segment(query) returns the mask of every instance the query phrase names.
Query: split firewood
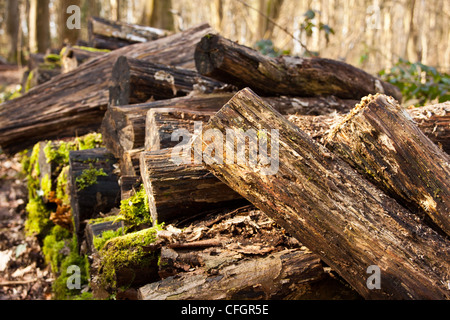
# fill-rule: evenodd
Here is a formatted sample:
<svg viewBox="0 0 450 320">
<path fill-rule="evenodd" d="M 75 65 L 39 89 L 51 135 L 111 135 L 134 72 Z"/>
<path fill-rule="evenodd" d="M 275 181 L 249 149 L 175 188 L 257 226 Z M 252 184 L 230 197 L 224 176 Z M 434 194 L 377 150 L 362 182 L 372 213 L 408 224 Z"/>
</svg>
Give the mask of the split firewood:
<svg viewBox="0 0 450 320">
<path fill-rule="evenodd" d="M 414 122 L 410 115 L 396 103 L 394 99 L 384 95 L 366 96 L 356 108 L 331 130 L 325 141 L 325 145 L 341 157 L 362 174 L 413 212 L 422 213 L 422 217 L 426 216 L 450 236 L 450 157 L 429 139 L 425 135 Z"/>
<path fill-rule="evenodd" d="M 332 95 L 344 99 L 359 99 L 369 94 L 382 93 L 389 95 L 400 101 L 402 97 L 400 91 L 393 85 L 376 78 L 362 70 L 340 61 L 322 58 L 300 58 L 288 56 L 282 56 L 278 58 L 271 58 L 250 48 L 238 44 L 219 35 L 209 34 L 202 38 L 195 51 L 195 59 L 197 70 L 203 75 L 238 86 L 240 88 L 249 87 L 259 94 L 265 96 L 280 95 L 303 96 L 323 96 Z"/>
<path fill-rule="evenodd" d="M 450 241 L 423 223 L 418 216 L 408 211 L 365 179 L 341 159 L 319 144 L 281 115 L 248 88 L 237 93 L 210 121 L 203 129 L 204 135 L 211 129 L 215 129 L 215 140 L 197 138 L 193 144 L 202 143 L 203 148 L 195 151 L 197 156 L 201 155 L 207 168 L 228 185 L 263 211 L 302 243 L 320 256 L 322 260 L 338 273 L 356 290 L 364 297 L 370 299 L 450 299 L 448 290 L 450 250 Z M 222 150 L 229 152 L 229 148 L 218 148 L 221 142 L 225 143 L 226 129 L 247 132 L 253 128 L 260 145 L 271 146 L 271 156 L 262 148 L 262 157 L 268 161 L 254 162 L 250 157 L 241 159 L 237 165 L 230 153 L 225 157 Z M 371 283 L 370 272 L 379 272 L 381 284 Z M 238 143 L 244 141 L 245 135 L 236 135 Z"/>
</svg>

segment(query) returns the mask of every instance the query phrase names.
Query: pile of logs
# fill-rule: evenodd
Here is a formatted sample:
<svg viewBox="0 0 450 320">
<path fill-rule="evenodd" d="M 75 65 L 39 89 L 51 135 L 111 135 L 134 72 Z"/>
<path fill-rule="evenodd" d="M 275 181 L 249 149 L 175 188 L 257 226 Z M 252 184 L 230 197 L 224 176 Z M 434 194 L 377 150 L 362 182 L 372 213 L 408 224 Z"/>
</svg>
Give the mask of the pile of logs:
<svg viewBox="0 0 450 320">
<path fill-rule="evenodd" d="M 70 151 L 68 181 L 75 228 L 81 251 L 90 254 L 92 273 L 90 285 L 96 297 L 105 298 L 113 292 L 120 299 L 450 299 L 450 229 L 449 102 L 409 110 L 401 106 L 401 95 L 396 87 L 346 63 L 323 58 L 269 57 L 217 35 L 207 24 L 176 33 L 95 19 L 90 22 L 90 46 L 113 51 L 85 54 L 76 48 L 65 48 L 65 71 L 35 86 L 19 98 L 0 105 L 0 145 L 5 153 L 13 154 L 40 141 L 72 137 L 94 131 L 101 132 L 105 148 Z M 146 194 L 150 220 L 109 241 L 100 251 L 92 240 L 107 230 L 127 229 L 127 221 L 118 222 L 89 220 L 104 215 L 120 217 L 120 200 L 128 202 L 141 189 Z M 142 251 L 146 262 L 115 265 L 114 282 L 100 281 L 106 268 L 102 261 L 108 252 L 117 249 L 120 237 L 139 239 L 152 230 L 156 234 L 154 242 L 130 245 L 129 252 Z M 86 168 L 102 170 L 96 184 L 81 190 L 75 183 Z M 372 285 L 370 278 L 372 268 L 379 270 L 379 281 Z"/>
</svg>

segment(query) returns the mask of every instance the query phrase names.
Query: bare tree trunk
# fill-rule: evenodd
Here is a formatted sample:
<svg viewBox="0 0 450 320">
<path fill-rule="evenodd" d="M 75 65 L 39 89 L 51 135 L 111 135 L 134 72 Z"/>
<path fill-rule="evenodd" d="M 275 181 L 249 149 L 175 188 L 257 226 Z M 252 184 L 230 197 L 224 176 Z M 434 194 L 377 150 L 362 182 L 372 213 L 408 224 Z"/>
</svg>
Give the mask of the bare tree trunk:
<svg viewBox="0 0 450 320">
<path fill-rule="evenodd" d="M 174 21 L 172 13 L 170 11 L 172 7 L 172 0 L 146 0 L 145 5 L 144 12 L 141 21 L 142 24 L 147 25 L 158 28 L 168 30 L 174 30 Z"/>
<path fill-rule="evenodd" d="M 17 55 L 18 49 L 19 27 L 19 22 L 20 15 L 19 6 L 19 1 L 15 0 L 7 0 L 7 11 L 6 30 L 8 37 L 8 43 L 9 47 L 8 54 L 8 61 L 15 62 L 19 60 Z"/>
<path fill-rule="evenodd" d="M 31 0 L 30 7 L 30 19 L 29 28 L 30 52 L 36 52 L 45 53 L 50 46 L 49 5 L 49 0 Z"/>
</svg>

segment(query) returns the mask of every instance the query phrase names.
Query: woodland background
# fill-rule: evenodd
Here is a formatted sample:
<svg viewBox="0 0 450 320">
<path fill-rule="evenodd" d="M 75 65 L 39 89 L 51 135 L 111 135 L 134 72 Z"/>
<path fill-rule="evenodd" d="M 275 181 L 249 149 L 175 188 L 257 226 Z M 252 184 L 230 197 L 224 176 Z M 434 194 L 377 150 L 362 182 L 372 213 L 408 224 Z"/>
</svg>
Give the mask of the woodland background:
<svg viewBox="0 0 450 320">
<path fill-rule="evenodd" d="M 269 39 L 274 43 L 259 42 L 260 46 L 270 46 L 270 50 L 303 56 L 305 50 L 301 43 L 313 54 L 318 54 L 322 57 L 342 60 L 372 73 L 394 66 L 401 58 L 407 61 L 418 62 L 434 67 L 437 71 L 447 73 L 450 68 L 450 2 L 446 0 L 390 0 L 386 1 L 372 0 L 200 0 L 193 1 L 173 0 L 13 0 L 0 0 L 0 55 L 11 61 L 24 60 L 29 52 L 44 52 L 50 48 L 60 48 L 65 42 L 74 44 L 77 39 L 87 39 L 87 20 L 90 15 L 177 31 L 205 22 L 210 23 L 212 27 L 226 37 L 253 48 L 260 40 Z M 81 30 L 68 30 L 65 25 L 68 16 L 65 9 L 72 4 L 80 6 L 82 13 Z"/>
</svg>

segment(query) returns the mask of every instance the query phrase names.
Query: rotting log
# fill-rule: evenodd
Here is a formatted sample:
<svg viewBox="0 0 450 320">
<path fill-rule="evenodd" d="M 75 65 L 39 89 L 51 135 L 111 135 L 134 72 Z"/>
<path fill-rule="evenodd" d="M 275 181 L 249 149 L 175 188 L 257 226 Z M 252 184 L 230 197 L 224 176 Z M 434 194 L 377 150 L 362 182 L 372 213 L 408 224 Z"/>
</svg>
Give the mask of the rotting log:
<svg viewBox="0 0 450 320">
<path fill-rule="evenodd" d="M 90 46 L 96 48 L 113 50 L 136 43 L 140 43 L 154 40 L 170 35 L 169 31 L 146 26 L 131 24 L 119 21 L 112 21 L 97 17 L 91 17 L 88 22 L 88 28 L 89 42 Z"/>
<path fill-rule="evenodd" d="M 423 217 L 427 216 L 448 235 L 450 235 L 450 157 L 428 138 L 424 134 L 414 122 L 409 114 L 397 104 L 395 100 L 385 95 L 366 96 L 341 122 L 336 124 L 326 138 L 324 144 L 367 178 L 410 210 L 419 214 Z"/>
<path fill-rule="evenodd" d="M 170 107 L 204 112 L 217 111 L 230 99 L 233 97 L 233 93 L 224 92 L 211 94 L 195 94 L 183 97 L 134 105 L 120 106 L 109 107 L 106 112 L 102 124 L 101 130 L 106 147 L 117 157 L 121 158 L 123 153 L 128 150 L 141 148 L 145 146 L 145 121 L 147 113 L 151 109 Z M 336 111 L 341 112 L 347 112 L 351 110 L 356 102 L 352 100 L 341 100 L 333 97 L 319 98 L 277 97 L 266 97 L 267 101 L 273 104 L 278 111 L 283 114 L 329 114 Z"/>
<path fill-rule="evenodd" d="M 416 124 L 427 137 L 441 148 L 445 153 L 450 153 L 450 129 L 450 103 L 442 103 L 436 105 L 420 107 L 412 109 L 405 109 Z M 309 134 L 315 141 L 321 141 L 331 128 L 339 123 L 345 116 L 345 114 L 333 113 L 334 114 L 316 116 L 297 114 L 288 115 L 287 119 Z M 270 103 L 266 97 L 264 100 Z"/>
<path fill-rule="evenodd" d="M 61 72 L 66 73 L 71 71 L 75 69 L 80 65 L 90 60 L 105 54 L 107 50 L 99 50 L 91 48 L 76 46 L 67 46 L 61 50 Z"/>
<path fill-rule="evenodd" d="M 450 101 L 439 104 L 410 109 L 408 111 L 411 115 L 416 123 L 425 135 L 433 141 L 447 153 L 450 154 Z"/>
<path fill-rule="evenodd" d="M 281 56 L 277 58 L 268 57 L 250 48 L 238 44 L 219 35 L 209 34 L 202 38 L 195 51 L 196 68 L 203 75 L 228 83 L 234 84 L 240 88 L 249 87 L 262 96 L 280 95 L 303 96 L 323 96 L 332 95 L 344 99 L 359 99 L 371 93 L 385 93 L 401 101 L 402 97 L 400 91 L 393 85 L 376 78 L 362 70 L 340 61 L 322 58 L 300 58 L 288 56 Z"/>
<path fill-rule="evenodd" d="M 114 216 L 111 217 L 102 221 L 90 221 L 86 224 L 85 231 L 85 237 L 88 248 L 88 252 L 91 253 L 98 251 L 95 245 L 95 238 L 102 237 L 103 232 L 108 231 L 116 231 L 124 227 L 123 221 L 114 221 Z"/>
<path fill-rule="evenodd" d="M 144 300 L 168 300 L 175 299 L 179 300 L 202 299 L 207 300 L 228 299 L 244 299 L 250 296 L 254 299 L 280 299 L 288 297 L 292 298 L 305 292 L 310 284 L 321 280 L 324 276 L 323 269 L 320 263 L 320 259 L 316 255 L 300 249 L 278 251 L 266 257 L 244 259 L 237 263 L 233 263 L 221 268 L 210 274 L 205 270 L 200 269 L 182 274 L 178 277 L 170 277 L 160 281 L 151 283 L 138 289 L 138 298 Z"/>
<path fill-rule="evenodd" d="M 121 175 L 119 179 L 119 184 L 121 191 L 121 200 L 124 200 L 128 199 L 132 196 L 137 192 L 139 187 L 142 183 L 141 178 L 140 176 L 128 175 Z"/>
<path fill-rule="evenodd" d="M 176 153 L 175 149 L 170 148 L 157 151 L 145 152 L 140 153 L 140 171 L 145 190 L 148 197 L 150 211 L 153 223 L 171 222 L 182 219 L 198 213 L 220 207 L 233 207 L 247 203 L 241 196 L 219 180 L 212 174 L 201 164 L 197 164 L 189 163 L 181 165 L 173 161 L 174 157 L 183 158 L 184 155 Z"/>
<path fill-rule="evenodd" d="M 139 148 L 135 149 L 124 151 L 119 159 L 119 167 L 121 176 L 140 176 L 140 155 L 144 150 L 144 148 Z"/>
<path fill-rule="evenodd" d="M 80 239 L 83 235 L 85 224 L 85 220 L 92 218 L 97 214 L 102 213 L 108 213 L 113 208 L 118 206 L 120 198 L 120 189 L 118 183 L 118 178 L 114 173 L 114 164 L 116 160 L 110 152 L 104 148 L 88 149 L 89 150 L 71 151 L 69 154 L 69 168 L 68 183 L 71 197 L 70 198 L 76 234 Z"/>
<path fill-rule="evenodd" d="M 218 111 L 233 95 L 229 93 L 216 93 L 218 94 L 196 95 L 157 101 L 141 104 L 109 107 L 105 114 L 102 124 L 101 130 L 105 145 L 116 157 L 121 158 L 125 151 L 136 149 L 143 148 L 145 144 L 145 129 L 146 115 L 150 109 L 170 107 L 185 109 L 196 111 Z"/>
<path fill-rule="evenodd" d="M 211 147 L 206 139 L 202 139 L 203 152 L 199 151 L 207 168 L 228 185 L 259 208 L 303 244 L 319 255 L 323 261 L 339 274 L 366 299 L 450 299 L 447 282 L 450 278 L 448 263 L 450 259 L 450 241 L 422 223 L 421 219 L 408 211 L 365 179 L 344 161 L 319 144 L 277 112 L 249 89 L 243 89 L 210 120 L 203 130 L 218 129 L 224 137 L 227 129 L 248 132 L 251 128 L 261 135 L 259 139 L 271 144 L 271 157 L 279 165 L 267 170 L 266 166 L 254 166 L 249 158 L 246 164 L 237 164 L 229 159 L 220 164 L 221 155 L 216 151 L 213 158 Z M 380 270 L 381 286 L 374 288 L 368 285 L 371 265 Z M 235 134 L 240 141 L 244 136 Z M 213 145 L 221 141 L 217 137 Z"/>
<path fill-rule="evenodd" d="M 195 87 L 201 87 L 204 93 L 209 93 L 224 86 L 225 84 L 205 77 L 192 70 L 172 67 L 165 65 L 121 56 L 117 60 L 114 65 L 112 73 L 111 86 L 109 90 L 109 102 L 111 106 L 118 105 L 118 106 L 132 104 L 142 103 L 151 100 L 157 100 L 168 99 L 186 95 L 193 91 Z"/>
<path fill-rule="evenodd" d="M 194 131 L 195 127 L 195 123 L 206 123 L 214 113 L 211 111 L 207 112 L 197 111 L 175 108 L 155 108 L 148 111 L 146 119 L 145 134 L 145 144 L 144 149 L 147 151 L 156 151 L 162 149 L 175 147 L 176 145 L 180 143 L 179 139 L 172 139 L 173 133 L 177 130 L 183 130 L 186 136 L 185 139 L 189 140 L 191 135 Z"/>
<path fill-rule="evenodd" d="M 107 53 L 99 57 L 87 62 L 70 72 L 55 77 L 18 98 L 1 104 L 0 109 L 0 145 L 5 153 L 11 155 L 28 147 L 39 141 L 65 137 L 70 137 L 98 130 L 101 124 L 109 99 L 109 81 L 114 63 L 119 56 L 123 56 L 160 63 L 165 63 L 186 68 L 194 68 L 193 55 L 195 45 L 203 35 L 211 31 L 209 25 L 201 25 L 170 36 L 149 42 L 133 45 Z"/>
</svg>

